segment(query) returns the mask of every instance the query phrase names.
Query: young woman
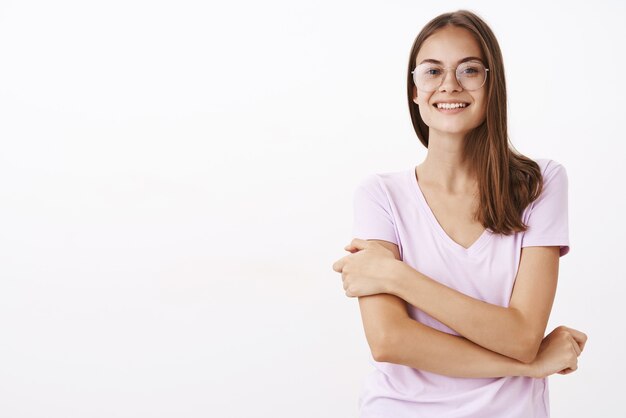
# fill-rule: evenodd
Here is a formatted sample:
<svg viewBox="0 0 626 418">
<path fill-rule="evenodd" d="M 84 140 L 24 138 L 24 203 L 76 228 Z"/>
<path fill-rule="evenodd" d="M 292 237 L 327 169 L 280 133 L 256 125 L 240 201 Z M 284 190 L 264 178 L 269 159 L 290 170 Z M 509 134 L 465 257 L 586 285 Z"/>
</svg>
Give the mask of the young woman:
<svg viewBox="0 0 626 418">
<path fill-rule="evenodd" d="M 412 169 L 371 175 L 360 183 L 354 195 L 353 241 L 345 249 L 352 253 L 335 262 L 332 269 L 341 273 L 346 296 L 358 297 L 366 337 L 372 352 L 375 370 L 368 376 L 359 400 L 360 418 L 477 417 L 539 418 L 549 416 L 548 376 L 555 373 L 567 374 L 577 370 L 577 360 L 588 338 L 584 333 L 561 325 L 543 338 L 556 291 L 559 258 L 569 252 L 568 221 L 568 182 L 565 167 L 552 159 L 530 159 L 514 151 L 508 144 L 505 78 L 501 52 L 494 34 L 481 18 L 467 10 L 439 15 L 427 24 L 416 38 L 410 56 L 407 81 L 410 114 L 416 134 L 428 151 L 424 161 Z"/>
</svg>

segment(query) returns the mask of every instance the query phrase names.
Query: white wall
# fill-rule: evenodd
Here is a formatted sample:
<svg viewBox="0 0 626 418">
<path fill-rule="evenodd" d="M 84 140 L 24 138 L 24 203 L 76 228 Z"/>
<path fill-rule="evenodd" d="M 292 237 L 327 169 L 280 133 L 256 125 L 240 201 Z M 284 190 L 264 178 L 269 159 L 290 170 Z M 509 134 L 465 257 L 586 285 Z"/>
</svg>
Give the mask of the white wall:
<svg viewBox="0 0 626 418">
<path fill-rule="evenodd" d="M 493 2 L 252 1 L 214 4 L 203 1 L 13 1 L 1 0 L 0 11 L 0 417 L 355 417 L 360 384 L 371 368 L 357 301 L 344 295 L 340 276 L 330 268 L 351 239 L 352 193 L 357 182 L 369 173 L 404 169 L 420 163 L 426 152 L 411 129 L 405 95 L 405 70 L 412 41 L 426 21 L 443 12 L 467 8 L 480 14 L 495 31 L 503 51 L 507 75 L 511 142 L 526 156 L 553 158 L 566 166 L 569 175 L 571 253 L 561 260 L 559 289 L 548 328 L 563 324 L 585 331 L 590 338 L 575 374 L 549 378 L 553 417 L 617 416 L 621 408 L 622 353 L 625 345 L 622 253 L 623 219 L 625 67 L 623 50 L 625 7 L 622 2 L 526 2 L 516 5 Z"/>
</svg>

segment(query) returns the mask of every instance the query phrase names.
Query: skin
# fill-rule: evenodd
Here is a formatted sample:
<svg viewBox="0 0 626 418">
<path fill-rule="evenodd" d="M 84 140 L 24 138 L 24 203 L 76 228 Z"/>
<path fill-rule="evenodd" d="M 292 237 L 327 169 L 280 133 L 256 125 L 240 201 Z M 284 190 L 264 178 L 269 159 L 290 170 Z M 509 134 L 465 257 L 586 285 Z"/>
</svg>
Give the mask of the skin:
<svg viewBox="0 0 626 418">
<path fill-rule="evenodd" d="M 486 84 L 478 90 L 466 91 L 460 86 L 453 71 L 447 71 L 441 86 L 433 92 L 425 92 L 413 87 L 413 100 L 419 107 L 421 117 L 429 127 L 429 144 L 427 156 L 419 168 L 420 185 L 427 185 L 429 189 L 461 198 L 473 195 L 477 188 L 475 179 L 470 172 L 468 163 L 463 160 L 462 149 L 465 135 L 484 121 L 486 112 Z M 484 60 L 478 43 L 464 28 L 448 27 L 438 31 L 425 40 L 416 58 L 416 65 L 426 58 L 432 58 L 443 62 L 445 67 L 456 67 L 459 60 L 468 56 L 476 56 Z M 471 105 L 459 114 L 447 115 L 441 113 L 432 106 L 436 101 L 458 99 Z"/>
<path fill-rule="evenodd" d="M 424 161 L 416 167 L 416 176 L 425 197 L 442 227 L 454 241 L 466 248 L 478 239 L 485 229 L 481 223 L 473 218 L 478 204 L 478 185 L 475 177 L 470 171 L 468 162 L 464 160 L 462 150 L 465 136 L 484 121 L 486 114 L 486 84 L 479 89 L 470 91 L 464 90 L 457 80 L 454 71 L 450 70 L 445 73 L 441 86 L 433 92 L 420 91 L 413 85 L 413 100 L 419 107 L 420 115 L 429 128 L 429 145 L 427 155 Z M 427 58 L 440 60 L 446 68 L 454 68 L 462 58 L 473 56 L 485 60 L 478 43 L 467 30 L 456 27 L 446 27 L 436 32 L 425 40 L 416 58 L 416 66 Z M 432 106 L 439 101 L 457 99 L 470 105 L 460 113 L 452 115 L 442 113 Z"/>
<path fill-rule="evenodd" d="M 345 249 L 353 253 L 333 263 L 333 270 L 341 272 L 347 296 L 358 297 L 368 341 L 376 360 L 397 363 L 452 376 L 485 377 L 516 375 L 543 377 L 553 373 L 567 374 L 577 369 L 577 359 L 588 337 L 579 331 L 561 326 L 543 338 L 555 291 L 558 272 L 558 247 L 527 247 L 522 249 L 522 260 L 510 306 L 506 308 L 482 302 L 443 285 L 400 262 L 397 245 L 384 241 L 355 239 Z M 422 118 L 429 127 L 429 144 L 427 158 L 416 169 L 416 176 L 429 205 L 442 227 L 454 241 L 467 248 L 483 233 L 484 227 L 473 218 L 476 207 L 477 183 L 462 155 L 462 146 L 466 134 L 485 120 L 486 86 L 474 91 L 465 91 L 458 83 L 453 71 L 447 71 L 440 87 L 431 93 L 414 88 L 413 101 L 418 104 Z M 468 56 L 483 57 L 477 42 L 464 28 L 446 27 L 433 34 L 424 42 L 416 59 L 418 65 L 425 57 L 442 61 L 445 67 L 456 67 L 459 60 Z M 454 329 L 465 338 L 440 333 L 409 319 L 403 301 L 408 301 Z M 455 99 L 471 104 L 464 111 L 454 115 L 443 114 L 432 106 L 437 101 Z M 428 342 L 440 348 L 432 353 L 424 342 Z M 406 344 L 413 339 L 417 344 Z"/>
<path fill-rule="evenodd" d="M 437 331 L 409 318 L 401 298 L 406 296 L 397 293 L 396 283 L 403 281 L 401 271 L 407 269 L 407 265 L 401 262 L 397 245 L 381 240 L 363 240 L 356 238 L 344 248 L 354 254 L 342 258 L 333 264 L 333 269 L 341 274 L 346 296 L 359 298 L 366 334 L 376 360 L 405 365 L 419 369 L 455 377 L 484 377 L 525 376 L 541 378 L 556 374 L 569 374 L 578 369 L 578 357 L 583 350 L 587 340 L 587 335 L 575 329 L 559 325 L 543 339 L 531 361 L 521 361 L 495 352 L 465 338 Z M 384 345 L 397 347 L 393 354 L 381 353 L 379 341 L 390 340 Z M 446 312 L 450 304 L 438 303 L 431 304 Z M 424 288 L 425 299 L 432 300 L 431 290 Z M 452 289 L 437 284 L 439 290 L 457 292 Z M 433 314 L 441 321 L 450 325 L 447 321 Z M 411 277 L 411 281 L 417 281 L 420 277 Z M 489 328 L 485 323 L 478 328 Z M 490 305 L 480 302 L 481 307 Z M 416 306 L 423 306 L 412 302 Z"/>
</svg>

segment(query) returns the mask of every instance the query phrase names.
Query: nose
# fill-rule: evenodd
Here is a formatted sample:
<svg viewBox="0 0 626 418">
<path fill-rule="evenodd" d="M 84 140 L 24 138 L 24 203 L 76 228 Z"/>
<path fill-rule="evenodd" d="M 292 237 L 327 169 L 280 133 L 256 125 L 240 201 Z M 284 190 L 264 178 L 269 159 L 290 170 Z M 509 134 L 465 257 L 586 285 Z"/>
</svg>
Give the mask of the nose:
<svg viewBox="0 0 626 418">
<path fill-rule="evenodd" d="M 456 69 L 451 68 L 444 71 L 444 77 L 440 86 L 439 87 L 439 91 L 461 91 L 462 87 L 458 81 L 456 77 Z"/>
</svg>

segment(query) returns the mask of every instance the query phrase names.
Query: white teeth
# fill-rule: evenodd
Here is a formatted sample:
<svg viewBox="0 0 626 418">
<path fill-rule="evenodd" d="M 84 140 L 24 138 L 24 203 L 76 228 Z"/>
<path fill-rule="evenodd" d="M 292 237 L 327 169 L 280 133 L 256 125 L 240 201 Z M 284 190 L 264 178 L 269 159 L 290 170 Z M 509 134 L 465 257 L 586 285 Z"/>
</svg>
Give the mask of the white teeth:
<svg viewBox="0 0 626 418">
<path fill-rule="evenodd" d="M 454 109 L 456 108 L 463 107 L 463 108 L 467 106 L 467 104 L 463 103 L 437 103 L 437 107 L 441 109 L 441 108 L 446 109 Z"/>
</svg>

